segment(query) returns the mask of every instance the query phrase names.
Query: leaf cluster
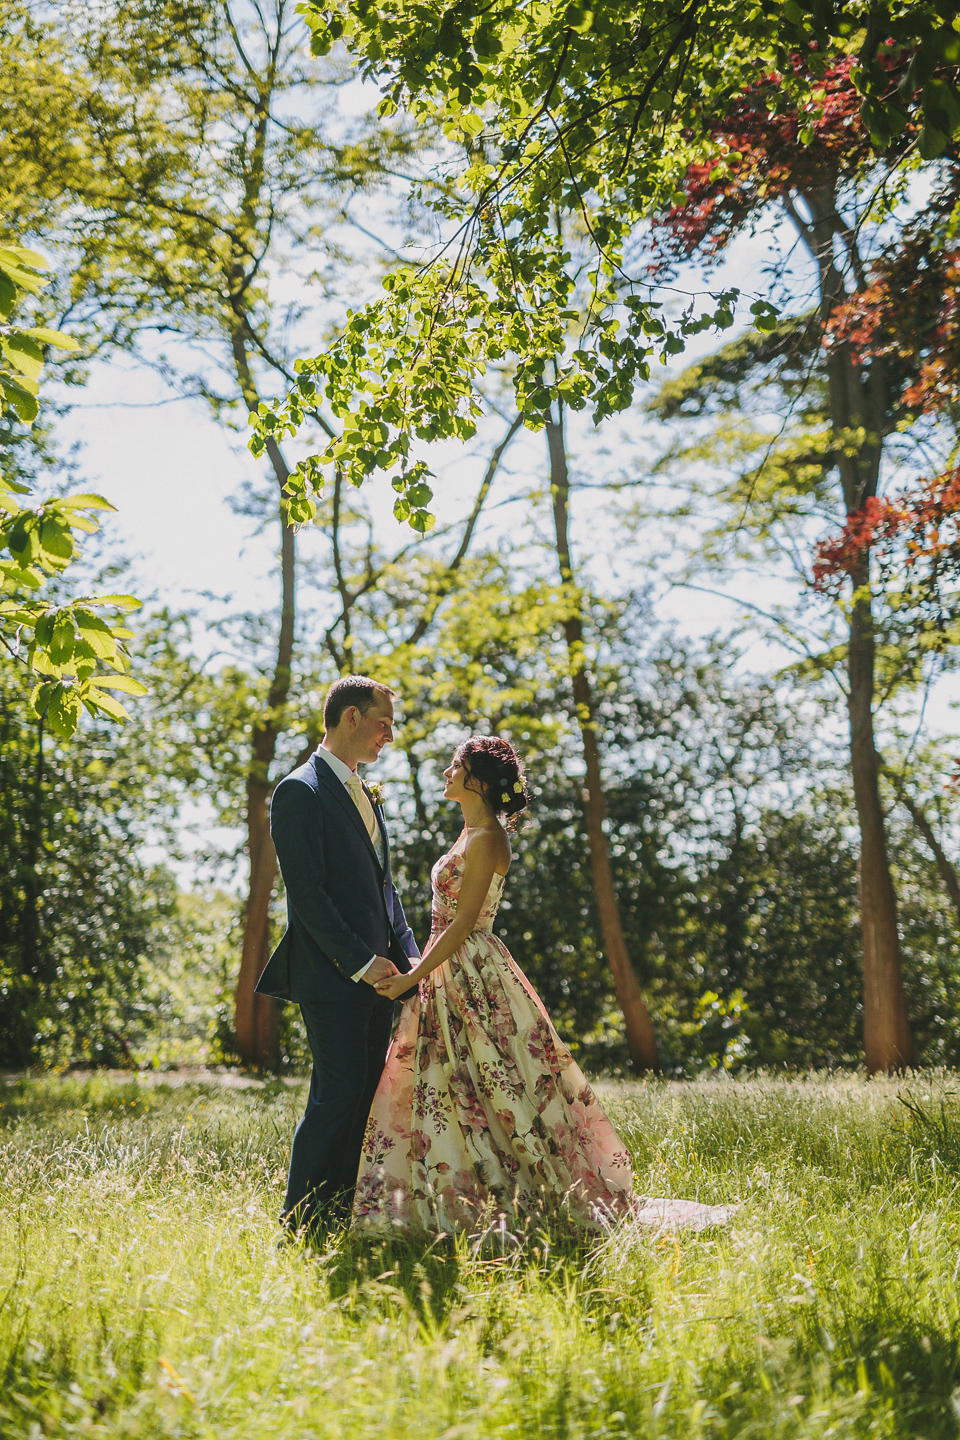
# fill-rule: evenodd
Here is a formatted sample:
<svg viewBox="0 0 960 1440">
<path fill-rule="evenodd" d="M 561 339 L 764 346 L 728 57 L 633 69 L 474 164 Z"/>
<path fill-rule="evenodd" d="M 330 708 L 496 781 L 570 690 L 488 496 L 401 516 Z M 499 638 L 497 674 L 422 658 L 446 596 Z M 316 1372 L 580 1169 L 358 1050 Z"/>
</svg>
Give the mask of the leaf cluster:
<svg viewBox="0 0 960 1440">
<path fill-rule="evenodd" d="M 98 609 L 131 610 L 140 603 L 129 596 L 80 597 L 62 606 L 38 596 L 51 576 L 60 576 L 77 556 L 76 534 L 97 531 L 96 514 L 114 508 L 100 496 L 82 493 L 51 499 L 31 508 L 18 497 L 28 493 L 27 486 L 0 471 L 0 561 L 0 637 L 16 657 L 27 634 L 26 663 L 38 678 L 31 699 L 37 714 L 46 716 L 53 732 L 67 739 L 74 732 L 84 707 L 91 714 L 126 720 L 130 716 L 113 691 L 139 697 L 146 688 L 129 674 L 125 644 L 132 632 L 96 613 Z M 25 294 L 36 294 L 49 278 L 47 261 L 32 251 L 7 247 L 0 250 L 0 350 L 7 368 L 0 365 L 0 414 L 10 409 L 23 421 L 32 422 L 39 411 L 36 398 L 45 344 L 69 351 L 78 348 L 72 337 L 41 327 L 23 327 L 11 322 L 10 316 Z"/>
<path fill-rule="evenodd" d="M 954 5 L 836 6 L 825 0 L 788 4 L 650 0 L 639 6 L 622 0 L 594 9 L 560 0 L 525 5 L 516 0 L 389 0 L 308 0 L 304 7 L 317 54 L 345 41 L 362 74 L 382 87 L 384 115 L 401 107 L 438 125 L 455 147 L 450 180 L 459 197 L 446 211 L 459 222 L 442 255 L 404 278 L 401 303 L 376 301 L 354 318 L 350 361 L 330 351 L 302 367 L 308 374 L 280 411 L 259 414 L 256 447 L 278 428 L 296 430 L 310 412 L 317 375 L 336 393 L 336 403 L 359 419 L 339 457 L 357 483 L 380 466 L 403 465 L 410 439 L 461 435 L 471 419 L 472 386 L 488 359 L 515 355 L 517 399 L 526 423 L 536 428 L 548 403 L 591 404 L 597 419 L 627 406 L 654 350 L 675 354 L 703 325 L 729 323 L 735 293 L 717 297 L 709 314 L 687 310 L 679 323 L 667 323 L 645 275 L 629 275 L 624 268 L 625 244 L 640 222 L 668 206 L 690 164 L 715 159 L 714 129 L 733 101 L 762 75 L 777 75 L 781 94 L 770 102 L 819 109 L 828 52 L 857 57 L 846 65 L 869 144 L 884 145 L 905 126 L 892 120 L 892 105 L 922 119 L 924 154 L 934 145 L 936 124 L 955 128 Z M 570 286 L 562 283 L 565 258 L 552 240 L 560 216 L 575 218 L 589 238 L 596 265 L 594 294 L 583 314 L 569 315 Z M 308 460 L 297 481 L 297 503 L 309 514 L 303 497 L 335 457 L 328 453 Z M 889 56 L 903 57 L 901 90 L 891 102 Z M 381 399 L 397 432 L 384 438 L 375 429 Z M 754 304 L 761 325 L 774 324 L 773 308 Z"/>
<path fill-rule="evenodd" d="M 77 351 L 78 344 L 71 336 L 44 327 L 24 326 L 13 321 L 12 313 L 25 295 L 38 293 L 50 278 L 48 262 L 35 252 L 19 247 L 0 247 L 0 413 L 11 408 L 24 422 L 31 423 L 38 414 L 37 394 L 45 357 L 44 346 L 53 346 L 65 351 Z"/>
</svg>

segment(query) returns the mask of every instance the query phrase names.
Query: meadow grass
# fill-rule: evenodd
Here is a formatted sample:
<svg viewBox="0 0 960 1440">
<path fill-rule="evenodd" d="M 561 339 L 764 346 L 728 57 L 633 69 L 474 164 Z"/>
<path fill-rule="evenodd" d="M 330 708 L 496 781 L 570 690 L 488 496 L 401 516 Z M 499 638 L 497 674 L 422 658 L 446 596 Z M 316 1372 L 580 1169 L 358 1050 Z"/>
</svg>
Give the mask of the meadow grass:
<svg viewBox="0 0 960 1440">
<path fill-rule="evenodd" d="M 206 1083 L 173 1086 L 115 1077 L 30 1079 L 0 1085 L 0 1435 L 207 1437 L 216 1440 L 371 1437 L 464 1440 L 490 1436 L 560 1437 L 953 1437 L 960 1428 L 960 1076 L 924 1073 L 899 1081 L 828 1077 L 610 1085 L 603 1099 L 634 1154 L 641 1192 L 742 1204 L 731 1227 L 683 1236 L 630 1231 L 581 1242 L 532 1233 L 520 1249 L 500 1259 L 457 1245 L 388 1244 L 341 1237 L 317 1253 L 274 1246 L 290 1134 L 302 1104 L 302 1088 L 277 1083 L 243 1091 Z"/>
</svg>

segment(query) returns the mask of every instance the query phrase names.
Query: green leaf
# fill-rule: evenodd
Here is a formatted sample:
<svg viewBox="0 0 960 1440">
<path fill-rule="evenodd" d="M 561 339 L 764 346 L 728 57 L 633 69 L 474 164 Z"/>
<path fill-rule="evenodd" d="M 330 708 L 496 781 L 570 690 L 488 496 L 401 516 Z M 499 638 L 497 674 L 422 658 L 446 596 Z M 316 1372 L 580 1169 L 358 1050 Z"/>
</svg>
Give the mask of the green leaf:
<svg viewBox="0 0 960 1440">
<path fill-rule="evenodd" d="M 34 688 L 31 694 L 30 702 L 36 714 L 41 717 L 45 715 L 50 697 L 56 687 L 56 682 L 48 681 L 40 681 Z"/>
<path fill-rule="evenodd" d="M 84 492 L 66 496 L 60 503 L 69 508 L 75 508 L 89 510 L 115 511 L 115 507 L 103 497 L 93 492 Z"/>
<path fill-rule="evenodd" d="M 130 675 L 114 675 L 110 676 L 98 676 L 95 682 L 98 688 L 114 690 L 136 697 L 140 697 L 148 693 L 148 687 Z"/>
<path fill-rule="evenodd" d="M 142 602 L 134 597 L 126 594 L 109 594 L 104 596 L 86 597 L 83 603 L 90 606 L 101 607 L 111 607 L 126 611 L 135 610 L 141 608 Z"/>
<path fill-rule="evenodd" d="M 593 11 L 584 7 L 576 4 L 569 6 L 564 16 L 564 26 L 581 35 L 587 34 L 591 29 L 593 24 Z"/>
<path fill-rule="evenodd" d="M 4 271 L 0 268 L 0 319 L 6 319 L 15 305 L 18 294 L 18 288 Z"/>
<path fill-rule="evenodd" d="M 8 373 L 0 372 L 0 388 L 5 404 L 14 411 L 24 423 L 32 423 L 39 411 L 35 385 L 32 390 L 28 384 L 18 381 Z"/>
<path fill-rule="evenodd" d="M 406 497 L 410 505 L 419 508 L 426 506 L 433 497 L 433 492 L 429 485 L 423 482 L 419 482 L 410 486 L 406 492 Z"/>
<path fill-rule="evenodd" d="M 118 720 L 130 720 L 130 714 L 122 704 L 111 696 L 103 692 L 101 688 L 91 684 L 84 693 L 84 702 L 93 714 L 98 710 Z"/>
<path fill-rule="evenodd" d="M 39 254 L 24 249 L 14 248 L 0 248 L 0 270 L 6 275 L 16 288 L 32 293 L 38 293 L 49 281 L 50 266 Z"/>
<path fill-rule="evenodd" d="M 8 360 L 20 373 L 32 381 L 38 381 L 43 369 L 43 353 L 38 343 L 27 337 L 22 331 L 15 331 L 3 337 L 0 346 Z"/>
<path fill-rule="evenodd" d="M 44 613 L 38 617 L 35 623 L 34 631 L 37 644 L 43 647 L 49 646 L 52 639 L 55 624 L 58 617 L 58 611 Z"/>
<path fill-rule="evenodd" d="M 72 656 L 74 651 L 75 633 L 73 619 L 69 612 L 62 612 L 56 617 L 50 642 L 49 651 L 51 660 L 58 666 L 65 664 Z"/>
<path fill-rule="evenodd" d="M 49 516 L 43 522 L 40 532 L 40 542 L 42 553 L 57 569 L 72 558 L 75 548 L 70 529 L 59 517 Z"/>
<path fill-rule="evenodd" d="M 20 268 L 39 275 L 47 275 L 52 268 L 44 256 L 39 253 L 23 247 L 5 246 L 0 248 L 0 264 L 7 268 Z"/>
<path fill-rule="evenodd" d="M 949 144 L 950 137 L 943 131 L 938 129 L 928 122 L 922 127 L 918 141 L 918 150 L 922 158 L 926 160 L 933 160 L 942 154 Z"/>
<path fill-rule="evenodd" d="M 82 712 L 82 702 L 75 690 L 66 688 L 60 683 L 55 688 L 48 701 L 46 712 L 46 719 L 53 733 L 63 739 L 70 739 L 76 731 Z"/>
<path fill-rule="evenodd" d="M 44 344 L 50 345 L 68 352 L 74 352 L 80 349 L 79 343 L 72 337 L 63 332 L 51 330 L 43 327 L 33 327 L 19 332 Z"/>
</svg>

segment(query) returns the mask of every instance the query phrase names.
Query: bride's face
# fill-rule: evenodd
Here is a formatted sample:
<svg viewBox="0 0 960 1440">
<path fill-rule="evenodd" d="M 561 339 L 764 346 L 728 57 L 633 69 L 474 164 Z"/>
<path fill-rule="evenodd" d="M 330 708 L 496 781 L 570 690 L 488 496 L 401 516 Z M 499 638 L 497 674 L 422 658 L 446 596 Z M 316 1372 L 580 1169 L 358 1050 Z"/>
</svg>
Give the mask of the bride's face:
<svg viewBox="0 0 960 1440">
<path fill-rule="evenodd" d="M 455 801 L 463 799 L 468 791 L 467 783 L 470 778 L 470 773 L 457 754 L 455 754 L 451 763 L 443 773 L 445 783 L 443 792 L 444 798 Z"/>
</svg>

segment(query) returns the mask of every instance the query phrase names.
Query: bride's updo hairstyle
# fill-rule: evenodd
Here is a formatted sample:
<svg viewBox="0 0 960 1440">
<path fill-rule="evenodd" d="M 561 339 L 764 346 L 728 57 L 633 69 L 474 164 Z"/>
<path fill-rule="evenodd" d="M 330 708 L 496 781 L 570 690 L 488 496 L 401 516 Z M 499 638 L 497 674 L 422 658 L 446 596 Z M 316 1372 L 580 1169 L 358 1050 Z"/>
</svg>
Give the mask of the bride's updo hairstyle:
<svg viewBox="0 0 960 1440">
<path fill-rule="evenodd" d="M 456 757 L 468 772 L 467 788 L 475 790 L 479 787 L 488 803 L 497 815 L 505 818 L 508 828 L 515 828 L 517 816 L 528 806 L 530 797 L 519 759 L 509 742 L 497 736 L 472 736 L 457 749 Z"/>
</svg>

